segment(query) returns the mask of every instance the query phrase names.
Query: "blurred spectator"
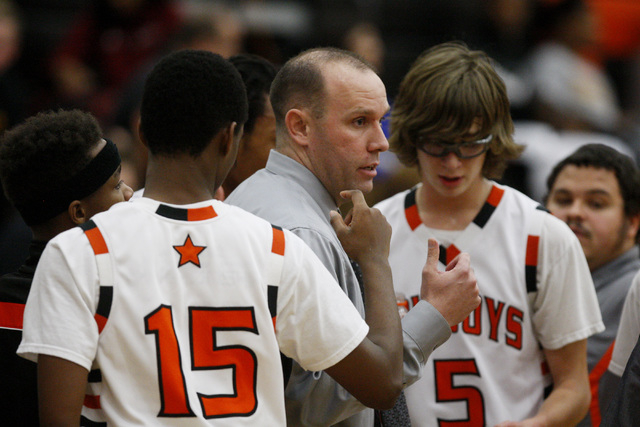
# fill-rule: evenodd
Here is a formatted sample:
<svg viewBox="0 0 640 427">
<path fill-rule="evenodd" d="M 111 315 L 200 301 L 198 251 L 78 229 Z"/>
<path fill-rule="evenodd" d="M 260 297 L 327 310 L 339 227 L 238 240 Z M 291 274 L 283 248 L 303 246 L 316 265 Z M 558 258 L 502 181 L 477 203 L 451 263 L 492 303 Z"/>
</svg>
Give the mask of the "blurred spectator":
<svg viewBox="0 0 640 427">
<path fill-rule="evenodd" d="M 178 2 L 174 0 L 94 0 L 80 13 L 74 25 L 55 50 L 51 63 L 51 75 L 54 87 L 55 104 L 59 104 L 64 107 L 76 107 L 90 110 L 105 126 L 112 118 L 114 105 L 123 87 L 132 77 L 137 70 L 158 54 L 181 23 L 182 13 Z"/>
<path fill-rule="evenodd" d="M 619 127 L 621 116 L 621 110 L 613 84 L 603 68 L 590 59 L 597 51 L 598 46 L 597 33 L 598 23 L 594 14 L 586 0 L 560 0 L 556 1 L 538 1 L 535 13 L 535 27 L 537 44 L 530 55 L 526 70 L 530 73 L 528 77 L 535 90 L 534 107 L 534 117 L 548 123 L 561 130 L 581 130 L 615 132 Z"/>
<path fill-rule="evenodd" d="M 511 164 L 510 168 L 517 167 L 521 176 L 517 177 L 519 184 L 518 188 L 535 200 L 542 202 L 546 191 L 546 180 L 551 172 L 554 165 L 586 143 L 600 143 L 611 147 L 624 154 L 636 159 L 636 154 L 624 141 L 614 136 L 603 133 L 596 132 L 569 130 L 558 130 L 547 123 L 536 121 L 519 121 L 514 123 L 515 128 L 514 139 L 517 143 L 527 146 L 519 159 Z M 516 180 L 515 176 L 510 178 Z"/>
<path fill-rule="evenodd" d="M 381 32 L 377 25 L 371 22 L 358 22 L 348 29 L 343 39 L 343 47 L 348 50 L 358 54 L 370 63 L 381 73 L 384 67 L 385 54 L 386 48 Z"/>
<path fill-rule="evenodd" d="M 217 7 L 206 7 L 202 5 L 197 7 L 192 6 L 183 8 L 183 20 L 166 44 L 158 53 L 147 60 L 127 83 L 116 103 L 113 124 L 104 131 L 118 146 L 123 160 L 123 176 L 127 183 L 135 190 L 141 189 L 144 185 L 147 156 L 146 149 L 139 140 L 137 130 L 139 115 L 139 108 L 145 80 L 148 74 L 159 58 L 170 52 L 185 49 L 195 49 L 211 51 L 225 57 L 237 54 L 241 51 L 244 38 L 244 27 L 231 11 Z"/>
<path fill-rule="evenodd" d="M 640 84 L 637 77 L 640 70 L 640 2 L 633 0 L 588 0 L 593 12 L 597 18 L 599 25 L 598 38 L 601 49 L 601 59 L 616 86 L 622 109 L 629 113 L 640 114 Z"/>
<path fill-rule="evenodd" d="M 28 96 L 26 85 L 15 67 L 16 62 L 21 50 L 21 22 L 16 4 L 9 0 L 0 0 L 0 134 L 25 118 L 27 113 L 27 102 Z M 31 237 L 31 232 L 19 215 L 17 211 L 7 200 L 4 194 L 0 192 L 0 275 L 16 270 L 26 258 Z"/>
<path fill-rule="evenodd" d="M 471 37 L 471 42 L 487 53 L 495 62 L 494 66 L 505 83 L 509 97 L 513 119 L 517 119 L 528 116 L 533 93 L 532 88 L 519 74 L 527 53 L 531 47 L 535 0 L 484 0 L 480 2 L 481 8 L 478 18 L 478 33 Z"/>
<path fill-rule="evenodd" d="M 29 92 L 25 82 L 15 66 L 21 52 L 22 24 L 17 6 L 10 0 L 0 0 L 0 133 L 25 119 L 27 114 Z"/>
</svg>

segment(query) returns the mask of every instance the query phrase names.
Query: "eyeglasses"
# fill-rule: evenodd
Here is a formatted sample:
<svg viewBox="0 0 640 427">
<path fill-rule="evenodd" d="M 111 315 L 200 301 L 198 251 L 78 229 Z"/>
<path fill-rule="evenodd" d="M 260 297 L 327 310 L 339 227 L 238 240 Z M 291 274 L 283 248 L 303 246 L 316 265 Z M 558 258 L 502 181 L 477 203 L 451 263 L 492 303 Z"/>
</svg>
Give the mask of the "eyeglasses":
<svg viewBox="0 0 640 427">
<path fill-rule="evenodd" d="M 483 154 L 489 149 L 489 142 L 494 138 L 491 134 L 484 138 L 474 141 L 463 142 L 454 144 L 437 141 L 429 141 L 423 142 L 418 145 L 419 149 L 429 155 L 435 157 L 445 157 L 451 152 L 455 153 L 458 158 L 463 159 L 467 159 L 474 158 Z"/>
</svg>

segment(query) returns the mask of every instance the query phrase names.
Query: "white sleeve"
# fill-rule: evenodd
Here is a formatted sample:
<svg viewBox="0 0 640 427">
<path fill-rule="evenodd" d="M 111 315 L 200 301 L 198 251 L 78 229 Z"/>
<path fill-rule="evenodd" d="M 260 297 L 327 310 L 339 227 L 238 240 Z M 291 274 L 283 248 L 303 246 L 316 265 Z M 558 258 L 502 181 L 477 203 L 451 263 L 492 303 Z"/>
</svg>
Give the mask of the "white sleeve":
<svg viewBox="0 0 640 427">
<path fill-rule="evenodd" d="M 367 335 L 369 327 L 333 277 L 314 253 L 300 238 L 285 229 L 285 256 L 278 300 L 278 311 L 276 325 L 276 331 L 281 352 L 297 361 L 305 369 L 311 371 L 321 371 L 336 364 L 355 349 Z"/>
<path fill-rule="evenodd" d="M 533 320 L 538 339 L 545 349 L 558 349 L 570 343 L 585 339 L 592 335 L 604 330 L 599 306 L 589 268 L 581 246 L 576 236 L 565 223 L 551 215 L 546 215 L 541 233 L 541 242 L 538 265 L 538 291 L 533 302 Z"/>
<path fill-rule="evenodd" d="M 22 341 L 17 352 L 21 356 L 36 362 L 39 353 L 58 357 L 75 363 L 89 370 L 96 354 L 98 338 L 98 330 L 94 315 L 97 291 L 98 291 L 96 262 L 88 241 L 81 229 L 75 228 L 58 236 L 47 245 L 38 264 L 25 309 Z M 64 248 L 74 248 L 72 257 Z"/>
<path fill-rule="evenodd" d="M 623 373 L 630 355 L 637 342 L 640 335 L 640 271 L 634 278 L 631 286 L 626 297 L 622 312 L 619 326 L 609 367 L 609 371 L 621 377 Z"/>
</svg>

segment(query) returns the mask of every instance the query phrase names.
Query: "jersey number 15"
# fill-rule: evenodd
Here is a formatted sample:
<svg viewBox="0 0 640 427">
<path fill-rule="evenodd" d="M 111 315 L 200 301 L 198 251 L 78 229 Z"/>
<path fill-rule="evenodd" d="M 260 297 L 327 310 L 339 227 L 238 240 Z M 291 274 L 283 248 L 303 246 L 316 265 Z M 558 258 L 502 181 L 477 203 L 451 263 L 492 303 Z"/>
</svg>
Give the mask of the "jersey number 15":
<svg viewBox="0 0 640 427">
<path fill-rule="evenodd" d="M 218 395 L 206 395 L 197 393 L 204 418 L 216 418 L 242 416 L 249 416 L 254 413 L 257 407 L 256 386 L 256 371 L 257 361 L 255 353 L 249 348 L 242 346 L 218 346 L 216 342 L 216 332 L 233 330 L 250 332 L 258 334 L 253 308 L 249 307 L 218 308 L 189 307 L 191 366 L 192 371 L 205 370 L 233 369 L 234 394 Z M 161 404 L 159 417 L 194 417 L 195 415 L 190 405 L 178 341 L 174 326 L 171 306 L 162 305 L 145 317 L 145 333 L 155 335 Z"/>
</svg>

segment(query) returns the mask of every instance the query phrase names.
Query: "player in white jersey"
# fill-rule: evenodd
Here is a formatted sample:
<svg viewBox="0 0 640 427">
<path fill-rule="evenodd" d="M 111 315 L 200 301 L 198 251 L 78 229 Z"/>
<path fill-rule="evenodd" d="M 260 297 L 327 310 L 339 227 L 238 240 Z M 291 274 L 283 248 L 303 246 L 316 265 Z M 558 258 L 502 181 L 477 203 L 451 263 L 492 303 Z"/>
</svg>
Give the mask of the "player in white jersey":
<svg viewBox="0 0 640 427">
<path fill-rule="evenodd" d="M 429 237 L 439 240 L 441 268 L 460 251 L 469 253 L 482 295 L 482 303 L 466 320 L 452 328 L 454 333 L 447 343 L 434 351 L 425 368 L 423 377 L 405 390 L 412 426 L 476 426 L 573 425 L 583 417 L 588 408 L 589 396 L 586 362 L 586 338 L 603 329 L 590 273 L 579 243 L 567 225 L 537 207 L 537 203 L 517 191 L 493 182 L 503 173 L 507 160 L 517 157 L 523 149 L 512 140 L 513 129 L 505 87 L 483 52 L 472 51 L 460 43 L 447 43 L 431 48 L 418 58 L 404 79 L 392 110 L 390 146 L 407 166 L 418 166 L 421 183 L 376 205 L 393 227 L 390 259 L 396 291 L 405 295 L 408 308 L 419 297 L 420 265 L 425 256 Z M 551 392 L 547 397 L 544 389 L 551 385 Z"/>
<path fill-rule="evenodd" d="M 353 217 L 347 225 L 336 212 L 331 221 L 352 256 L 364 265 L 363 272 L 371 281 L 365 289 L 376 323 L 366 324 L 317 257 L 298 237 L 244 211 L 212 199 L 233 164 L 247 113 L 247 101 L 240 76 L 229 62 L 211 52 L 186 50 L 170 54 L 158 63 L 147 79 L 142 103 L 140 133 L 150 152 L 144 197 L 93 218 L 86 226 L 62 233 L 49 243 L 39 263 L 25 312 L 23 338 L 18 353 L 37 362 L 41 421 L 47 425 L 78 425 L 82 415 L 82 425 L 285 425 L 283 374 L 280 351 L 309 370 L 325 370 L 367 405 L 390 408 L 402 389 L 402 337 L 387 259 L 390 228 L 379 212 L 368 208 L 361 192 L 344 192 L 354 203 Z"/>
</svg>

